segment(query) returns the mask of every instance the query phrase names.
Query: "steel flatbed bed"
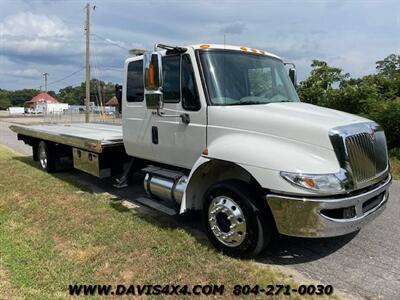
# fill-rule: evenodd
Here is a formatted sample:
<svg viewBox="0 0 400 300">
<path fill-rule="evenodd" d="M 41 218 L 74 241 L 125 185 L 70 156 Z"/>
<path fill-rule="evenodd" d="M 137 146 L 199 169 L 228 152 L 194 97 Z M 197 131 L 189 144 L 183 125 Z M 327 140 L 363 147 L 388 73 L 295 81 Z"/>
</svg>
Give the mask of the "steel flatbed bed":
<svg viewBox="0 0 400 300">
<path fill-rule="evenodd" d="M 20 136 L 26 136 L 42 140 L 49 141 L 82 149 L 98 153 L 102 153 L 104 148 L 119 146 L 123 146 L 122 127 L 121 125 L 114 124 L 92 123 L 74 123 L 70 124 L 57 124 L 35 125 L 13 125 L 9 128 Z"/>
</svg>

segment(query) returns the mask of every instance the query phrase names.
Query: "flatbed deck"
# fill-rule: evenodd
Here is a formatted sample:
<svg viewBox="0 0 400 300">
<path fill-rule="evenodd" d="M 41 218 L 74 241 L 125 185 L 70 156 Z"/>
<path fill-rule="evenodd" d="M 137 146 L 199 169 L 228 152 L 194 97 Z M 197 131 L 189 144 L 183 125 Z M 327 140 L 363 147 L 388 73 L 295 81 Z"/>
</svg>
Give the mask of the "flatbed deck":
<svg viewBox="0 0 400 300">
<path fill-rule="evenodd" d="M 73 123 L 71 124 L 57 124 L 35 125 L 14 125 L 10 126 L 10 129 L 20 135 L 26 136 L 49 141 L 91 151 L 98 153 L 102 152 L 104 148 L 108 147 L 123 146 L 122 127 L 123 126 L 115 124 L 91 123 Z"/>
</svg>

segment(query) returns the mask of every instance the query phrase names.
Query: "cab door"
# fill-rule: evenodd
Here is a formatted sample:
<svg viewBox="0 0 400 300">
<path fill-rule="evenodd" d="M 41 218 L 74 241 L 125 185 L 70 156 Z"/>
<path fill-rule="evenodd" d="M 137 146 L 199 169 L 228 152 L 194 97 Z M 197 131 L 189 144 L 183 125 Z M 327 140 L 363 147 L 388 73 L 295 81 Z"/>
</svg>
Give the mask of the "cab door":
<svg viewBox="0 0 400 300">
<path fill-rule="evenodd" d="M 143 64 L 143 57 L 137 58 L 136 57 L 129 60 L 125 63 L 125 76 L 123 88 L 123 106 L 122 111 L 123 119 L 123 135 L 124 145 L 127 153 L 131 156 L 147 159 L 153 159 L 153 145 L 151 139 L 151 131 L 153 119 L 152 112 L 146 108 L 146 104 L 144 100 Z"/>
<path fill-rule="evenodd" d="M 154 114 L 153 130 L 157 131 L 157 142 L 153 146 L 154 154 L 157 160 L 164 163 L 190 169 L 199 157 L 206 146 L 206 107 L 201 105 L 198 86 L 196 80 L 194 63 L 194 57 L 187 53 L 183 54 L 179 54 L 167 55 L 163 57 L 163 83 L 164 107 L 162 112 L 167 115 L 176 115 L 176 117 L 164 117 Z M 185 114 L 190 118 L 190 123 L 184 123 L 179 115 Z"/>
</svg>

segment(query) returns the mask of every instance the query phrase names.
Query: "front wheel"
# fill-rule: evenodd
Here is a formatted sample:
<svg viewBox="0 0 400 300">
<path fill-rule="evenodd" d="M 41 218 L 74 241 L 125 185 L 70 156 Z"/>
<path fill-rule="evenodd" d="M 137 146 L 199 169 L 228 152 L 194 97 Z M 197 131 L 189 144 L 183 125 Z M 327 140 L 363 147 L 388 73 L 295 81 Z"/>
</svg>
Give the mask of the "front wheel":
<svg viewBox="0 0 400 300">
<path fill-rule="evenodd" d="M 270 240 L 273 230 L 273 223 L 272 216 L 268 211 L 266 204 L 262 203 L 262 199 L 256 199 L 258 198 L 249 185 L 239 180 L 226 180 L 211 186 L 205 194 L 203 210 L 203 223 L 207 234 L 212 244 L 219 250 L 228 255 L 239 257 L 251 257 L 257 255 L 266 247 Z"/>
</svg>

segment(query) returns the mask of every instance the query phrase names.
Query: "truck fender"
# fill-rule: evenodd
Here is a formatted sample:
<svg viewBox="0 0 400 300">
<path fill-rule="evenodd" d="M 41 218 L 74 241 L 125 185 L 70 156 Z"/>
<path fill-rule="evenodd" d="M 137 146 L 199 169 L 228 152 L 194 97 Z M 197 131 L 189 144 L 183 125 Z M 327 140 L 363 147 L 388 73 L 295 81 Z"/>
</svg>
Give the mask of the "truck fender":
<svg viewBox="0 0 400 300">
<path fill-rule="evenodd" d="M 189 188 L 192 186 L 195 179 L 193 179 L 193 174 L 197 172 L 195 171 L 198 171 L 199 167 L 206 163 L 210 161 L 210 159 L 203 156 L 200 156 L 197 160 L 192 168 L 190 173 L 188 177 L 188 182 L 182 198 L 182 200 L 180 208 L 180 213 L 182 213 L 186 211 L 187 209 L 187 196 Z"/>
<path fill-rule="evenodd" d="M 238 179 L 248 183 L 250 183 L 253 178 L 249 172 L 242 167 L 232 162 L 201 156 L 198 159 L 191 170 L 187 180 L 187 185 L 182 198 L 180 210 L 180 214 L 189 209 L 201 209 L 202 207 L 203 195 L 211 185 L 219 181 L 227 179 Z"/>
</svg>

